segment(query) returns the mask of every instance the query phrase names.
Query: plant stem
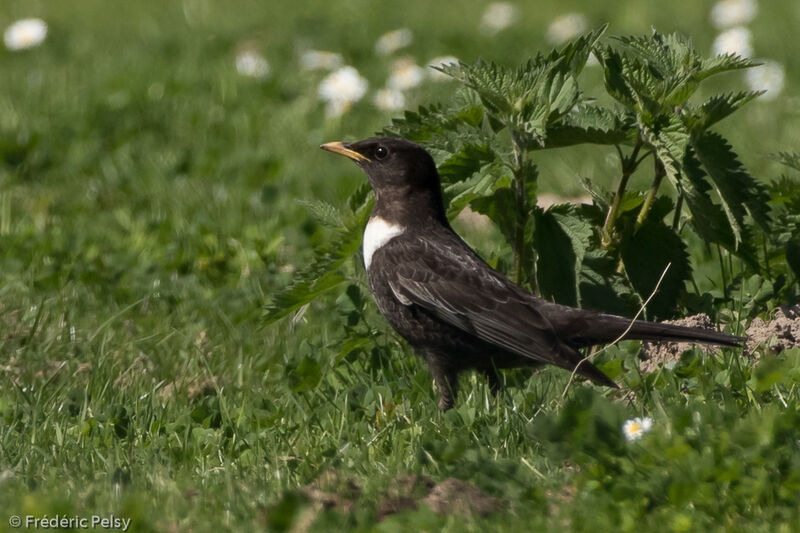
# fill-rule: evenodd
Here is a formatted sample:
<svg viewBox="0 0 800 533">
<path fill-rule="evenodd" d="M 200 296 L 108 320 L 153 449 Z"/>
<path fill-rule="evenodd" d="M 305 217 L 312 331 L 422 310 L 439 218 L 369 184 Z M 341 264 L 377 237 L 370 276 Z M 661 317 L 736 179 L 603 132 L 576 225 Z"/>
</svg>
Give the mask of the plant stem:
<svg viewBox="0 0 800 533">
<path fill-rule="evenodd" d="M 522 283 L 523 267 L 522 262 L 524 246 L 524 233 L 527 220 L 527 200 L 524 170 L 525 159 L 525 155 L 524 151 L 515 138 L 512 135 L 512 140 L 514 160 L 514 169 L 513 173 L 514 181 L 515 210 L 514 241 L 513 246 L 514 250 L 513 277 L 516 284 Z"/>
<path fill-rule="evenodd" d="M 652 185 L 647 194 L 641 208 L 634 227 L 636 231 L 641 227 L 645 220 L 654 201 L 661 183 L 666 174 L 665 170 L 662 164 L 656 158 L 655 163 L 655 173 Z"/>
<path fill-rule="evenodd" d="M 679 193 L 677 200 L 672 224 L 672 229 L 677 232 L 680 221 L 680 216 L 682 208 L 683 200 L 683 195 Z"/>
<path fill-rule="evenodd" d="M 622 174 L 618 188 L 608 212 L 603 226 L 601 243 L 603 248 L 608 248 L 612 242 L 612 234 L 613 226 L 619 213 L 619 210 L 629 178 L 636 169 L 639 163 L 637 157 L 642 145 L 641 140 L 637 140 L 637 143 L 631 153 L 626 159 L 617 146 L 621 160 Z"/>
<path fill-rule="evenodd" d="M 728 300 L 728 288 L 725 265 L 720 245 L 716 244 L 720 265 L 722 278 L 723 290 L 723 296 L 726 301 Z"/>
<path fill-rule="evenodd" d="M 764 257 L 764 262 L 766 275 L 768 280 L 774 281 L 771 274 L 770 269 L 770 263 L 768 250 L 767 245 L 767 235 L 764 233 L 762 241 Z"/>
</svg>

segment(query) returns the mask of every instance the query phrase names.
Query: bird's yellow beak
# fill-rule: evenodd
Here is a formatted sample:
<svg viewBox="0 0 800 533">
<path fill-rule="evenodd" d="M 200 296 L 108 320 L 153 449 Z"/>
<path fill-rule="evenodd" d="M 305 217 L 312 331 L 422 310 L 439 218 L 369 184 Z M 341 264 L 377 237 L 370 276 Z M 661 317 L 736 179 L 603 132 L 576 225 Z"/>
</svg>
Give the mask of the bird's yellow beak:
<svg viewBox="0 0 800 533">
<path fill-rule="evenodd" d="M 357 162 L 370 162 L 370 159 L 360 153 L 348 148 L 341 142 L 331 142 L 320 145 L 320 148 L 331 152 L 343 155 Z"/>
</svg>

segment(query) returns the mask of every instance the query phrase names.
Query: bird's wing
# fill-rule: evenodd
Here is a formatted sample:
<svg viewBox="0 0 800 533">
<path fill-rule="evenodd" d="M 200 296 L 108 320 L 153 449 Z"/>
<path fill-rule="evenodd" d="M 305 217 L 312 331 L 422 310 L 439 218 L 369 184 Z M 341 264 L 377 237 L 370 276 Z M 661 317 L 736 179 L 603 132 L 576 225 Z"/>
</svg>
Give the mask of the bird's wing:
<svg viewBox="0 0 800 533">
<path fill-rule="evenodd" d="M 518 289 L 487 265 L 459 239 L 432 239 L 423 237 L 412 239 L 396 239 L 388 249 L 387 260 L 391 262 L 395 275 L 390 277 L 390 286 L 399 300 L 407 305 L 418 305 L 445 321 L 483 340 L 509 351 L 536 361 L 573 369 L 580 355 L 564 345 L 558 338 L 548 320 L 519 293 Z"/>
</svg>

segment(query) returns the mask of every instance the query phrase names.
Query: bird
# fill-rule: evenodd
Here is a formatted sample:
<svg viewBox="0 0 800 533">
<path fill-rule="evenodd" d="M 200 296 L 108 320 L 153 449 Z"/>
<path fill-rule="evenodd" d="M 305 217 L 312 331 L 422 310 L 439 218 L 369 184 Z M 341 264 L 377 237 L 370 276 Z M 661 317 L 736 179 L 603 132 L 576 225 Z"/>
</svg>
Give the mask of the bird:
<svg viewBox="0 0 800 533">
<path fill-rule="evenodd" d="M 687 341 L 735 347 L 742 344 L 744 338 L 710 330 L 644 321 L 563 305 L 541 298 L 519 286 L 491 267 L 452 229 L 446 216 L 437 168 L 431 155 L 418 144 L 399 137 L 376 137 L 356 142 L 331 142 L 320 145 L 322 149 L 348 157 L 363 170 L 374 192 L 375 203 L 363 233 L 362 251 L 369 287 L 378 309 L 395 331 L 400 334 L 426 363 L 438 390 L 438 407 L 445 411 L 455 406 L 459 374 L 470 369 L 485 374 L 491 391 L 496 394 L 501 390 L 498 370 L 551 365 L 579 374 L 597 384 L 618 388 L 617 384 L 580 353 L 581 348 L 615 341 L 619 338 L 649 341 Z"/>
</svg>

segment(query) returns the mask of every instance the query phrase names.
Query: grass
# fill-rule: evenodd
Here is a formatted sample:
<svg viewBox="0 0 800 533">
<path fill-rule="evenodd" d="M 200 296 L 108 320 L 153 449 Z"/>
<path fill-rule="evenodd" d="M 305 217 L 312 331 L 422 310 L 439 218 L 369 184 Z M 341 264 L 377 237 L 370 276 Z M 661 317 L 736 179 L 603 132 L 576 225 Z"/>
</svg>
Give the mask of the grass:
<svg viewBox="0 0 800 533">
<path fill-rule="evenodd" d="M 755 362 L 729 350 L 711 358 L 691 350 L 672 366 L 642 377 L 637 371 L 636 345 L 616 347 L 602 355 L 607 368 L 625 383 L 621 394 L 576 384 L 562 397 L 568 375 L 551 369 L 538 374 L 509 373 L 507 393 L 494 399 L 481 379 L 467 377 L 456 410 L 439 413 L 428 373 L 369 306 L 357 307 L 370 297 L 358 283 L 348 296 L 317 301 L 301 316 L 264 329 L 263 306 L 275 290 L 286 285 L 327 235 L 296 199 L 341 202 L 363 179 L 353 167 L 316 149 L 323 140 L 364 137 L 384 126 L 390 115 L 362 102 L 340 120 L 326 120 L 315 90 L 321 76 L 299 71 L 295 52 L 301 45 L 339 51 L 378 88 L 386 77 L 387 61 L 372 54 L 373 41 L 385 31 L 408 25 L 416 34 L 408 52 L 421 62 L 445 52 L 469 60 L 482 56 L 513 63 L 546 46 L 542 39 L 548 20 L 566 10 L 583 10 L 594 24 L 611 21 L 611 33 L 646 32 L 650 25 L 691 35 L 702 50 L 713 40 L 706 7 L 687 2 L 668 5 L 599 6 L 586 2 L 540 2 L 536 8 L 523 5 L 520 23 L 493 39 L 475 31 L 485 3 L 463 0 L 456 6 L 409 1 L 402 10 L 372 2 L 283 4 L 254 2 L 113 3 L 94 0 L 80 3 L 6 2 L 0 10 L 0 24 L 35 14 L 47 20 L 51 32 L 41 49 L 0 55 L 0 392 L 0 531 L 10 530 L 9 515 L 123 516 L 135 531 L 300 530 L 313 520 L 312 529 L 405 530 L 612 529 L 791 531 L 799 522 L 796 501 L 800 487 L 798 391 L 800 352 Z M 800 18 L 794 2 L 766 4 L 753 26 L 756 52 L 787 66 L 787 97 L 752 104 L 723 127 L 756 176 L 773 177 L 779 172 L 762 154 L 800 146 L 796 96 L 800 67 L 783 38 Z M 376 523 L 378 508 L 404 474 L 464 479 L 503 501 L 502 511 L 482 517 L 435 514 L 425 507 Z M 597 149 L 549 154 L 542 161 L 542 188 L 561 193 L 580 193 L 578 175 L 611 183 L 617 172 Z M 352 511 L 322 510 L 300 489 L 331 473 L 360 487 Z M 251 40 L 269 59 L 273 74 L 266 82 L 240 77 L 233 66 L 237 46 Z M 655 429 L 637 443 L 625 443 L 620 428 L 627 417 L 652 415 Z M 411 105 L 449 97 L 448 86 L 427 85 L 410 94 Z M 716 258 L 693 254 L 717 285 Z M 745 317 L 727 309 L 734 331 Z M 361 337 L 375 339 L 361 347 L 347 340 Z"/>
</svg>

